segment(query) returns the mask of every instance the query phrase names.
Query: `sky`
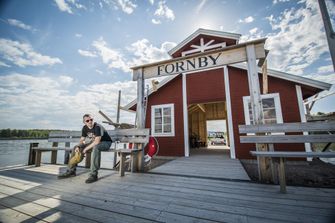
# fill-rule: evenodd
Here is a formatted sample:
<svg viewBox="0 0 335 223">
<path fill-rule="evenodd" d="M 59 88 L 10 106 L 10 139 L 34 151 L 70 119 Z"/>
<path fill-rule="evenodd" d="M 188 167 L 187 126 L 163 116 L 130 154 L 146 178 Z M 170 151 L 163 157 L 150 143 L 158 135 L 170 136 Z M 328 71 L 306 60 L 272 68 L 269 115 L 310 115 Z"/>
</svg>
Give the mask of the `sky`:
<svg viewBox="0 0 335 223">
<path fill-rule="evenodd" d="M 60 129 L 79 130 L 82 125 L 82 114 L 91 113 L 99 123 L 103 120 L 98 111 L 102 111 L 115 121 L 118 95 L 118 91 L 122 90 L 121 105 L 125 105 L 136 98 L 136 82 L 132 81 L 132 75 L 130 67 L 169 58 L 168 51 L 200 28 L 216 30 L 241 34 L 241 42 L 266 37 L 266 49 L 270 50 L 268 61 L 269 68 L 334 84 L 335 76 L 319 9 L 316 0 L 238 0 L 234 1 L 222 0 L 40 0 L 0 0 L 0 128 L 33 129 Z M 312 112 L 335 112 L 335 95 L 316 102 Z M 134 114 L 126 111 L 121 111 L 121 122 L 134 123 Z M 331 0 L 326 0 L 334 25 L 335 15 L 335 3 Z"/>
</svg>

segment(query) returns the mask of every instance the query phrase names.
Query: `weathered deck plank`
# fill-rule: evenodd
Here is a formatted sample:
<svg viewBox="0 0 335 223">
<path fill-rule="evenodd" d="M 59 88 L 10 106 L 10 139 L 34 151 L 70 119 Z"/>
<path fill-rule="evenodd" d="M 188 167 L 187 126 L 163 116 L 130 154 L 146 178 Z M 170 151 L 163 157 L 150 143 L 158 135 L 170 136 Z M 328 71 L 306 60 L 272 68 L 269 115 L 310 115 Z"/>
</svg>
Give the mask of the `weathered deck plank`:
<svg viewBox="0 0 335 223">
<path fill-rule="evenodd" d="M 229 150 L 209 149 L 197 149 L 192 152 L 191 157 L 181 157 L 167 163 L 154 169 L 149 171 L 151 173 L 171 175 L 188 176 L 194 176 L 213 179 L 225 179 L 246 180 L 250 180 L 250 179 L 239 160 L 233 160 L 229 158 Z"/>
<path fill-rule="evenodd" d="M 29 168 L 0 171 L 0 191 L 11 196 L 11 198 L 24 200 L 24 202 L 47 207 L 55 212 L 59 212 L 94 221 L 104 221 L 107 217 L 114 218 L 116 222 L 121 221 L 153 221 L 166 222 L 174 220 L 180 222 L 262 222 L 326 222 L 333 217 L 335 204 L 335 189 L 302 188 L 289 187 L 290 193 L 284 195 L 279 193 L 276 186 L 256 184 L 247 182 L 240 182 L 160 175 L 142 174 L 127 174 L 125 178 L 120 178 L 115 171 L 100 170 L 101 179 L 97 182 L 89 185 L 83 183 L 87 176 L 85 172 L 77 177 L 61 180 L 57 180 L 56 176 L 59 166 L 48 166 L 44 169 L 42 165 L 40 173 L 36 167 L 33 172 Z M 6 200 L 0 199 L 0 206 Z M 79 210 L 85 210 L 83 217 Z M 50 169 L 50 174 L 46 174 L 46 169 Z M 98 216 L 90 214 L 99 212 Z"/>
<path fill-rule="evenodd" d="M 20 212 L 6 207 L 2 205 L 0 205 L 0 222 L 16 222 L 35 223 L 44 223 L 47 221 L 40 220 L 31 216 Z"/>
</svg>

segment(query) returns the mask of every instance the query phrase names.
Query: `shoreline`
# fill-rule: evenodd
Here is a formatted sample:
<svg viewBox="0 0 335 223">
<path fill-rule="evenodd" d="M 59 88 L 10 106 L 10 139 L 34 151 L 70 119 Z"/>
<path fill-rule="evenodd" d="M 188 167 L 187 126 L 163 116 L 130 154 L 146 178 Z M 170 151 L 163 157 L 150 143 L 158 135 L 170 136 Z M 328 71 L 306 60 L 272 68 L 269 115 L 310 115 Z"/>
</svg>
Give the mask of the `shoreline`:
<svg viewBox="0 0 335 223">
<path fill-rule="evenodd" d="M 12 138 L 8 137 L 10 138 L 0 138 L 0 140 L 42 140 L 47 139 L 45 140 L 49 139 L 47 137 L 41 138 L 32 138 L 28 137 L 16 138 Z"/>
</svg>

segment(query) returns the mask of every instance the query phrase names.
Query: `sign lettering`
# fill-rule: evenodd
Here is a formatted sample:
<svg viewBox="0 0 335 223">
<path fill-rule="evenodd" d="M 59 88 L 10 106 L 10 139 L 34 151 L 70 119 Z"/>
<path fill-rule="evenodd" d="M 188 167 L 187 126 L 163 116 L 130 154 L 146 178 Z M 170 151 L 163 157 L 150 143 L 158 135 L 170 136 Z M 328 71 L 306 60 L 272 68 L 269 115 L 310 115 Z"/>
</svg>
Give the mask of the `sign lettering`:
<svg viewBox="0 0 335 223">
<path fill-rule="evenodd" d="M 144 79 L 155 77 L 171 75 L 200 70 L 203 70 L 246 61 L 247 60 L 246 49 L 246 45 L 254 45 L 256 55 L 256 59 L 263 58 L 265 57 L 265 52 L 264 47 L 265 39 L 260 39 L 262 40 L 258 40 L 240 44 L 212 51 L 210 51 L 184 57 L 176 58 L 151 64 L 149 64 L 132 68 L 134 72 L 133 79 L 137 80 L 139 72 L 142 72 Z"/>
</svg>

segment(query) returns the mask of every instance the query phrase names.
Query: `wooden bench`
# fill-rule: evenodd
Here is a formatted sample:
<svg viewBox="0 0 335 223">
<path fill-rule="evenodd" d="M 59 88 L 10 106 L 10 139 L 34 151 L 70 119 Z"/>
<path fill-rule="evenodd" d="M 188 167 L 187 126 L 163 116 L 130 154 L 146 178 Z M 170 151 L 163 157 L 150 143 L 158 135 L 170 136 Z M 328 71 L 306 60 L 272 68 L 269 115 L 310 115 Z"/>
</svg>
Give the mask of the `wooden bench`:
<svg viewBox="0 0 335 223">
<path fill-rule="evenodd" d="M 149 129 L 118 129 L 116 130 L 108 130 L 108 133 L 111 137 L 115 146 L 115 147 L 103 152 L 115 152 L 115 158 L 117 153 L 120 157 L 120 166 L 119 170 L 120 176 L 124 176 L 125 168 L 125 160 L 127 155 L 130 155 L 133 161 L 135 155 L 142 151 L 144 147 L 149 141 Z M 57 164 L 57 153 L 60 149 L 65 151 L 64 164 L 67 164 L 68 158 L 67 158 L 72 150 L 70 146 L 70 142 L 78 143 L 80 139 L 81 135 L 81 131 L 54 131 L 49 133 L 48 142 L 52 142 L 52 147 L 44 147 L 38 146 L 38 143 L 31 143 L 28 161 L 28 165 L 35 165 L 36 167 L 41 165 L 41 161 L 42 153 L 47 152 L 51 152 L 51 164 Z M 120 143 L 134 143 L 134 149 L 117 149 L 117 145 Z M 85 160 L 85 167 L 88 168 L 90 167 L 90 153 L 87 153 Z M 59 143 L 65 143 L 65 147 L 58 147 Z M 137 162 L 132 162 L 132 167 Z M 115 159 L 114 160 L 114 166 L 115 164 Z"/>
<path fill-rule="evenodd" d="M 271 144 L 276 143 L 324 143 L 335 142 L 335 135 L 331 133 L 335 132 L 335 123 L 334 121 L 327 122 L 296 123 L 269 124 L 255 125 L 239 125 L 239 133 L 253 134 L 255 135 L 248 135 L 240 136 L 240 143 L 247 143 Z M 286 193 L 285 164 L 286 158 L 301 158 L 316 157 L 331 158 L 335 157 L 335 152 L 317 152 L 287 151 L 249 151 L 253 156 L 262 157 L 267 157 L 271 158 L 271 162 L 275 161 L 279 162 L 278 171 L 279 176 L 280 190 L 282 193 Z M 273 135 L 273 133 L 282 133 L 279 135 Z M 307 132 L 314 133 L 309 135 L 308 136 Z M 291 135 L 284 135 L 283 133 L 288 133 Z M 261 134 L 263 135 L 256 135 Z"/>
</svg>

